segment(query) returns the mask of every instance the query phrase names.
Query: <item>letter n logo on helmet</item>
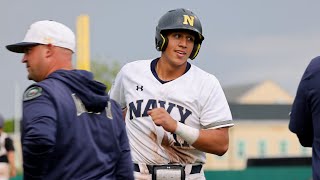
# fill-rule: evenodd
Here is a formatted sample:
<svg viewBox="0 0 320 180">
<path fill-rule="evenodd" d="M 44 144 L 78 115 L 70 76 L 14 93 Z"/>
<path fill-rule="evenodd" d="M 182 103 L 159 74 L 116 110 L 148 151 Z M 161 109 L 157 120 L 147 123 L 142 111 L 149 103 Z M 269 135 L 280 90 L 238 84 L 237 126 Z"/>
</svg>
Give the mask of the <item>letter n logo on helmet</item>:
<svg viewBox="0 0 320 180">
<path fill-rule="evenodd" d="M 194 26 L 194 16 L 183 15 L 184 17 L 184 19 L 183 24 L 187 25 L 188 23 L 190 26 Z"/>
</svg>

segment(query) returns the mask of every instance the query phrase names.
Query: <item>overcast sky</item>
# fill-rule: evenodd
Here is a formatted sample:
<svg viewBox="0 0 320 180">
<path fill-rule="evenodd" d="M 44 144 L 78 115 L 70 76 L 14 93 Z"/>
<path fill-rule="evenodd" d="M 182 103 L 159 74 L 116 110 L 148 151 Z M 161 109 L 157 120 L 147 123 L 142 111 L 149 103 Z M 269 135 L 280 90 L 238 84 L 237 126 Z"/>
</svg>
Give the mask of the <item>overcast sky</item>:
<svg viewBox="0 0 320 180">
<path fill-rule="evenodd" d="M 223 86 L 256 82 L 267 80 L 273 80 L 294 96 L 301 76 L 309 61 L 320 54 L 320 31 L 319 14 L 320 0 L 314 0 L 220 0 L 194 1 L 186 0 L 180 1 L 166 0 L 156 1 L 148 0 L 126 1 L 117 0 L 112 1 L 106 0 L 56 0 L 52 1 L 30 0 L 26 1 L 8 0 L 0 0 L 0 13 L 1 31 L 0 38 L 1 94 L 0 112 L 6 118 L 12 118 L 15 112 L 20 113 L 20 106 L 15 107 L 15 102 L 19 101 L 23 92 L 32 82 L 28 80 L 25 65 L 21 63 L 21 54 L 12 53 L 6 50 L 5 45 L 21 41 L 31 23 L 40 20 L 49 19 L 58 21 L 65 24 L 75 31 L 77 17 L 82 14 L 90 15 L 90 29 L 91 58 L 108 61 L 118 60 L 121 65 L 134 60 L 154 58 L 160 55 L 155 49 L 154 44 L 155 27 L 159 18 L 169 10 L 182 7 L 192 10 L 201 19 L 205 39 L 198 56 L 192 63 L 215 75 Z M 16 100 L 15 94 L 19 95 Z"/>
</svg>

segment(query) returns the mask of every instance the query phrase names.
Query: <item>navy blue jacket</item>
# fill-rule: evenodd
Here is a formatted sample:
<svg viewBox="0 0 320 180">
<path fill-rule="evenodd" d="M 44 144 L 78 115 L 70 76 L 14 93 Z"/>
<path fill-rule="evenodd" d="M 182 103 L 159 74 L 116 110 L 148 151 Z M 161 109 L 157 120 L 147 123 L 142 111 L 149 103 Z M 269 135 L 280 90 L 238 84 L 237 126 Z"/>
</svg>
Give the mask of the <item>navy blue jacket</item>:
<svg viewBox="0 0 320 180">
<path fill-rule="evenodd" d="M 133 179 L 133 167 L 130 153 L 130 149 L 121 110 L 118 104 L 109 98 L 105 91 L 106 89 L 105 85 L 93 80 L 93 76 L 90 72 L 79 70 L 58 70 L 51 74 L 44 80 L 34 84 L 29 87 L 24 94 L 21 144 L 22 142 L 23 157 L 24 179 L 29 180 L 35 180 L 39 179 L 50 180 L 90 180 L 125 179 Z"/>
<path fill-rule="evenodd" d="M 306 69 L 299 84 L 297 92 L 292 108 L 290 118 L 289 129 L 297 135 L 302 146 L 307 147 L 313 147 L 312 157 L 313 175 L 313 180 L 320 180 L 320 57 L 315 57 L 310 63 Z"/>
</svg>

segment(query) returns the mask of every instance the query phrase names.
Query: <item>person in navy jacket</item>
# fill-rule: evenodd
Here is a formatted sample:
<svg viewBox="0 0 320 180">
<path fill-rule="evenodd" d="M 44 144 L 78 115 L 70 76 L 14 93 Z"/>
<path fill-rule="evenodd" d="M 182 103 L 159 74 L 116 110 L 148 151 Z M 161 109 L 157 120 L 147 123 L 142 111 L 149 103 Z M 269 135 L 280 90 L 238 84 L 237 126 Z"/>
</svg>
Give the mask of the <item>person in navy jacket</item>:
<svg viewBox="0 0 320 180">
<path fill-rule="evenodd" d="M 305 147 L 312 147 L 312 160 L 313 176 L 313 180 L 320 180 L 320 57 L 315 57 L 310 63 L 306 69 L 303 75 L 297 90 L 296 96 L 291 110 L 289 128 L 292 132 L 296 134 L 299 140 L 301 145 Z"/>
<path fill-rule="evenodd" d="M 129 144 L 122 115 L 121 109 L 117 103 L 109 98 L 106 92 L 106 86 L 99 82 L 93 80 L 93 74 L 83 70 L 76 70 L 72 68 L 72 55 L 75 50 L 75 35 L 69 28 L 62 24 L 54 21 L 45 20 L 32 23 L 23 41 L 18 43 L 5 46 L 10 51 L 24 54 L 22 62 L 26 64 L 28 72 L 28 78 L 36 82 L 27 88 L 23 96 L 23 110 L 21 144 L 22 142 L 24 179 L 67 180 L 95 180 L 118 179 L 133 179 L 133 166 L 131 158 Z"/>
</svg>

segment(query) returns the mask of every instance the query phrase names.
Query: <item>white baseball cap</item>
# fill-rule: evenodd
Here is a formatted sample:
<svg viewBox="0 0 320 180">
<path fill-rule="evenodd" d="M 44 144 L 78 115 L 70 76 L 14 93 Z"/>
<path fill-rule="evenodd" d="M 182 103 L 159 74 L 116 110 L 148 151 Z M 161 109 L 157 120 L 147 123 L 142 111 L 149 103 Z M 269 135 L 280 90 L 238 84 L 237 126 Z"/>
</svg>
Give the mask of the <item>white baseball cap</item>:
<svg viewBox="0 0 320 180">
<path fill-rule="evenodd" d="M 75 52 L 75 36 L 71 29 L 64 25 L 60 23 L 50 20 L 45 20 L 41 21 L 38 21 L 32 24 L 31 25 L 25 36 L 24 40 L 22 42 L 9 45 L 5 47 L 10 51 L 18 53 L 24 53 L 24 49 L 27 47 L 39 44 L 51 44 L 55 46 L 61 47 L 69 49 L 73 52 Z"/>
</svg>

